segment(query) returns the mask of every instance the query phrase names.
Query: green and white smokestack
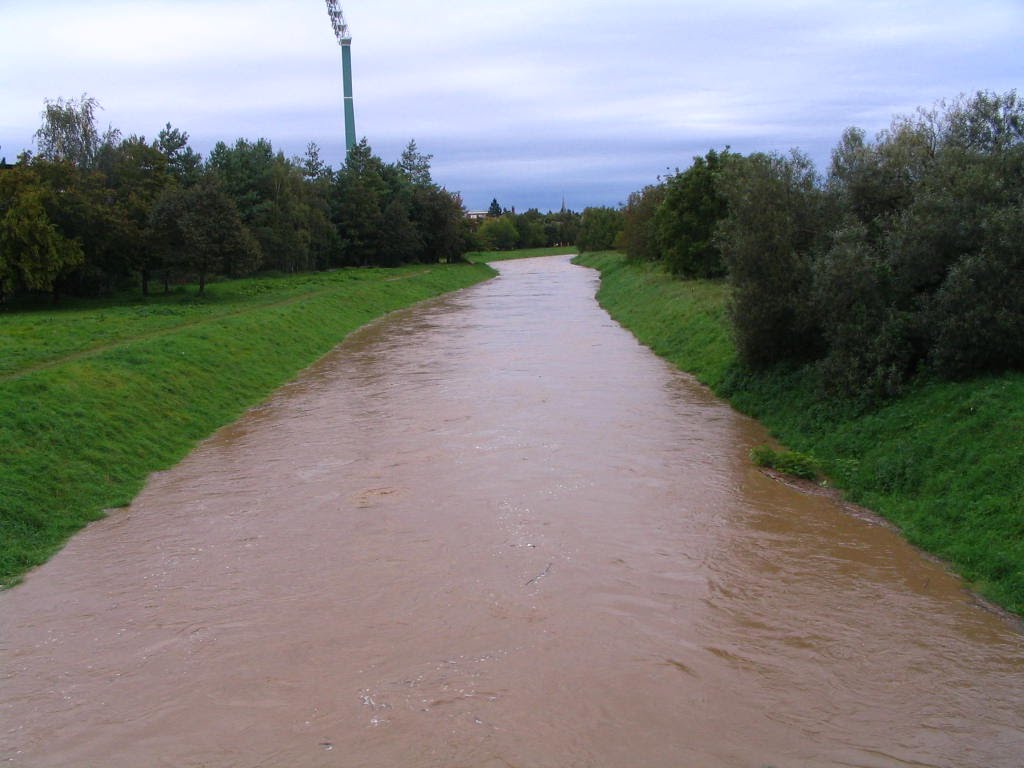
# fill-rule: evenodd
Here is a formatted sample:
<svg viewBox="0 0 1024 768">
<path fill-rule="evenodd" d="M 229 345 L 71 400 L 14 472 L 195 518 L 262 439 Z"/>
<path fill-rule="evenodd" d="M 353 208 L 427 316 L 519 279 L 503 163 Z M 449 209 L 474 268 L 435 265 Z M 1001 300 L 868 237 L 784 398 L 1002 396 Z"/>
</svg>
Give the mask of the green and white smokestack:
<svg viewBox="0 0 1024 768">
<path fill-rule="evenodd" d="M 334 31 L 342 50 L 345 127 L 346 149 L 350 152 L 356 143 L 353 88 L 352 80 L 351 34 L 338 0 L 326 0 L 327 7 Z"/>
</svg>

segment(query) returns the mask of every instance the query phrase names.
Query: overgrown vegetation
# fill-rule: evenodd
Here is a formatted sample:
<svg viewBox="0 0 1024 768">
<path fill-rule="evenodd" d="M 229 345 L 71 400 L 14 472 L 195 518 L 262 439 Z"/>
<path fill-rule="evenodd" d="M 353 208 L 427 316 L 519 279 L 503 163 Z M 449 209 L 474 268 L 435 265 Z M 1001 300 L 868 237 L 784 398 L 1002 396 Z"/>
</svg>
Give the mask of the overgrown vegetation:
<svg viewBox="0 0 1024 768">
<path fill-rule="evenodd" d="M 591 207 L 583 210 L 577 244 L 581 251 L 599 251 L 608 250 L 616 246 L 622 227 L 623 218 L 621 211 L 608 207 Z"/>
<path fill-rule="evenodd" d="M 486 218 L 482 221 L 471 221 L 468 247 L 473 251 L 500 252 L 574 246 L 577 240 L 580 224 L 580 214 L 564 208 L 560 211 L 543 214 L 538 209 L 531 209 L 521 214 L 502 208 L 496 199 L 492 202 Z"/>
<path fill-rule="evenodd" d="M 753 371 L 813 364 L 822 393 L 857 400 L 866 408 L 899 394 L 917 378 L 957 379 L 1024 367 L 1024 105 L 1014 92 L 1000 95 L 983 92 L 897 119 L 872 141 L 860 129 L 848 129 L 834 150 L 829 171 L 822 176 L 807 155 L 709 153 L 690 167 L 634 194 L 621 212 L 622 223 L 616 242 L 633 260 L 659 262 L 686 278 L 726 275 L 732 287 L 731 317 L 740 363 Z"/>
<path fill-rule="evenodd" d="M 1024 106 L 1015 93 L 979 93 L 896 119 L 872 141 L 856 127 L 845 131 L 823 176 L 806 155 L 710 153 L 692 166 L 634 194 L 620 212 L 622 226 L 614 240 L 628 255 L 586 257 L 603 271 L 602 303 L 642 340 L 761 421 L 798 452 L 821 459 L 822 469 L 855 499 L 891 518 L 916 544 L 949 560 L 986 595 L 1020 613 L 1024 611 L 1024 244 Z M 724 282 L 674 281 L 668 272 L 688 277 L 724 274 Z"/>
<path fill-rule="evenodd" d="M 729 286 L 723 281 L 680 281 L 660 265 L 633 262 L 617 252 L 581 255 L 576 261 L 602 270 L 599 301 L 614 317 L 650 347 L 765 424 L 777 438 L 796 451 L 816 458 L 823 472 L 855 501 L 877 511 L 897 524 L 911 542 L 947 560 L 985 596 L 1024 616 L 1024 372 L 980 376 L 968 381 L 924 381 L 866 413 L 856 401 L 822 397 L 818 372 L 814 365 L 753 370 L 740 366 L 728 310 Z"/>
<path fill-rule="evenodd" d="M 397 162 L 389 165 L 376 156 L 364 139 L 348 154 L 344 166 L 336 172 L 321 160 L 317 146 L 310 144 L 304 157 L 288 159 L 265 139 L 218 144 L 205 160 L 189 146 L 188 134 L 168 124 L 153 141 L 111 129 L 102 134 L 96 128 L 97 101 L 85 95 L 79 100 L 48 102 L 37 137 L 37 154 L 23 153 L 14 166 L 0 165 L 0 299 L 40 292 L 54 295 L 93 296 L 109 294 L 134 283 L 147 295 L 154 280 L 164 289 L 193 280 L 202 292 L 211 276 L 241 277 L 263 272 L 290 274 L 348 266 L 393 266 L 409 263 L 445 263 L 459 260 L 473 235 L 459 197 L 432 182 L 430 158 L 411 141 Z"/>
<path fill-rule="evenodd" d="M 773 449 L 768 446 L 758 446 L 751 450 L 751 460 L 758 466 L 775 470 L 784 474 L 807 480 L 816 480 L 821 474 L 818 462 L 813 457 L 803 453 L 784 449 L 778 450 Z"/>
<path fill-rule="evenodd" d="M 74 532 L 108 508 L 129 504 L 151 472 L 174 465 L 197 442 L 256 403 L 338 343 L 348 332 L 391 310 L 486 279 L 495 273 L 484 265 L 409 266 L 395 270 L 348 269 L 286 277 L 213 282 L 202 297 L 191 287 L 158 296 L 128 300 L 70 300 L 60 308 L 0 314 L 0 585 L 8 585 L 53 553 Z"/>
</svg>

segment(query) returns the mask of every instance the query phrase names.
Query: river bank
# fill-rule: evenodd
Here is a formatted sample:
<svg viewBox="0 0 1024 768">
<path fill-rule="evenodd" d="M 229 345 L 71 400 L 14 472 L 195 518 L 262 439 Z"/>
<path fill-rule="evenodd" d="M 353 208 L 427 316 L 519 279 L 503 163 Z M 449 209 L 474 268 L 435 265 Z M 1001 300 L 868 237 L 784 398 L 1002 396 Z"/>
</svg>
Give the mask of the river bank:
<svg viewBox="0 0 1024 768">
<path fill-rule="evenodd" d="M 886 766 L 1019 768 L 1024 719 L 1024 633 L 978 606 L 959 580 L 886 527 L 864 524 L 828 498 L 795 491 L 752 466 L 748 452 L 770 439 L 765 429 L 644 348 L 597 305 L 598 274 L 564 257 L 502 262 L 497 279 L 402 310 L 361 329 L 165 472 L 156 473 L 129 506 L 88 527 L 19 587 L 1 592 L 0 766 L 137 768 L 159 759 L 169 766 L 323 766 L 337 764 L 415 768 L 504 765 L 621 767 Z"/>
<path fill-rule="evenodd" d="M 283 278 L 260 278 L 211 284 L 203 298 L 188 290 L 124 302 L 85 302 L 52 309 L 0 313 L 0 544 L 0 588 L 15 584 L 27 570 L 45 561 L 85 524 L 103 516 L 104 510 L 129 504 L 151 473 L 172 466 L 214 430 L 230 422 L 339 343 L 349 332 L 391 311 L 488 279 L 495 273 L 484 265 L 421 265 L 398 269 L 348 269 Z"/>
<path fill-rule="evenodd" d="M 465 254 L 465 259 L 472 263 L 487 263 L 538 257 L 574 254 L 578 252 L 576 246 L 556 246 L 549 247 L 526 249 L 519 249 L 508 251 L 478 251 Z"/>
<path fill-rule="evenodd" d="M 737 371 L 727 312 L 728 288 L 723 282 L 679 281 L 653 266 L 629 264 L 620 253 L 607 252 L 580 256 L 575 262 L 601 271 L 600 302 L 610 314 L 659 355 L 692 374 L 741 411 L 755 417 L 790 448 L 813 455 L 850 500 L 880 513 L 899 527 L 910 542 L 950 563 L 979 593 L 1017 614 L 1024 615 L 1024 376 L 1018 373 L 959 382 L 927 382 L 918 384 L 903 397 L 865 413 L 848 404 L 821 399 L 812 369 L 741 376 Z"/>
</svg>

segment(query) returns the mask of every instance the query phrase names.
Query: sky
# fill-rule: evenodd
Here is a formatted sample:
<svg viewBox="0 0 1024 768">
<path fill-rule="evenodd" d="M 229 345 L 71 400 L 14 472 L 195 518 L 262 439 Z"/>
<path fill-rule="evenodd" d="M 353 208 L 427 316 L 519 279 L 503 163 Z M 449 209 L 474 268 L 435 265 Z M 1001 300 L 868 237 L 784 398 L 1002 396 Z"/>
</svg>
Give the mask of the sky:
<svg viewBox="0 0 1024 768">
<path fill-rule="evenodd" d="M 388 0 L 341 0 L 352 34 L 357 133 L 386 161 L 396 160 L 410 139 L 432 156 L 434 181 L 462 194 L 467 209 L 486 209 L 492 198 L 517 210 L 621 204 L 633 192 L 713 149 L 728 146 L 738 152 L 804 150 L 824 171 L 844 128 L 858 126 L 874 136 L 897 116 L 978 90 L 1004 92 L 1024 86 L 1024 0 L 628 0 L 519 0 L 515 2 Z M 302 155 L 311 141 L 332 166 L 340 166 L 344 156 L 341 59 L 323 0 L 45 0 L 0 0 L 0 155 L 12 160 L 24 149 L 32 149 L 46 99 L 93 96 L 101 103 L 100 124 L 152 139 L 167 122 L 189 133 L 193 147 L 205 155 L 217 141 L 266 138 L 289 156 Z"/>
</svg>

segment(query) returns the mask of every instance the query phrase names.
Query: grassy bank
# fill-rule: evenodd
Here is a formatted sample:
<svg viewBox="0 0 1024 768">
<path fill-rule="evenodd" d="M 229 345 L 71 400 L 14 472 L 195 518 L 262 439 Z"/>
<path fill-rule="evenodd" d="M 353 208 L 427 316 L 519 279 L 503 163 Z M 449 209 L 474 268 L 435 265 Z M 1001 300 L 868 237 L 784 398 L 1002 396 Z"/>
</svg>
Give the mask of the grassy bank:
<svg viewBox="0 0 1024 768">
<path fill-rule="evenodd" d="M 28 569 L 44 561 L 84 524 L 101 516 L 105 509 L 129 504 L 151 472 L 174 465 L 202 438 L 234 419 L 337 344 L 348 332 L 390 311 L 487 279 L 494 273 L 484 265 L 437 265 L 388 270 L 345 270 L 294 277 L 234 281 L 209 285 L 205 298 L 188 291 L 142 300 L 69 304 L 61 308 L 0 313 L 0 585 L 11 585 Z"/>
<path fill-rule="evenodd" d="M 466 259 L 473 263 L 485 263 L 508 260 L 546 256 L 577 254 L 576 246 L 568 246 L 560 247 L 525 249 L 510 251 L 487 251 L 473 252 L 466 254 Z"/>
<path fill-rule="evenodd" d="M 757 418 L 790 448 L 813 455 L 851 500 L 869 507 L 896 523 L 912 543 L 949 561 L 981 594 L 1024 616 L 1024 374 L 1018 373 L 969 381 L 925 383 L 875 411 L 863 415 L 849 405 L 821 400 L 812 370 L 741 376 L 737 372 L 726 310 L 728 288 L 724 283 L 679 281 L 652 267 L 628 264 L 619 253 L 601 253 L 582 256 L 576 262 L 602 270 L 599 302 L 620 322 L 657 353 L 690 372 L 740 410 Z"/>
</svg>

